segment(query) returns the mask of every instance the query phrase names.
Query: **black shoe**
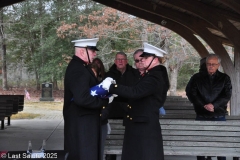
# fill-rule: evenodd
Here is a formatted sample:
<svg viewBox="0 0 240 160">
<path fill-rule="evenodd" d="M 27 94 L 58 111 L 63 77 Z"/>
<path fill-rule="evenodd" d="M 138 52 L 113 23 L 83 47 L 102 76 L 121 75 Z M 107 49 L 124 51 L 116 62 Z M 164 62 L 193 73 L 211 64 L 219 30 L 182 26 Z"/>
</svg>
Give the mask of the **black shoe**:
<svg viewBox="0 0 240 160">
<path fill-rule="evenodd" d="M 207 157 L 206 160 L 212 160 L 211 157 Z"/>
<path fill-rule="evenodd" d="M 105 160 L 116 160 L 116 155 L 106 155 Z"/>
</svg>

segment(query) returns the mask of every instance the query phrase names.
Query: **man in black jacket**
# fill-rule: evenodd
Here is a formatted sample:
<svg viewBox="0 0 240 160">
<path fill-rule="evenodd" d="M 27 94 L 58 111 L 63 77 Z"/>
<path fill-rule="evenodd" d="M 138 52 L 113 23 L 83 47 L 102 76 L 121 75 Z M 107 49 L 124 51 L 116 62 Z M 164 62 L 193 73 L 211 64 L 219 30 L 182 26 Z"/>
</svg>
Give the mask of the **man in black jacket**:
<svg viewBox="0 0 240 160">
<path fill-rule="evenodd" d="M 197 73 L 192 83 L 191 89 L 190 91 L 192 103 L 193 103 L 196 114 L 196 120 L 209 121 L 225 121 L 225 117 L 227 105 L 231 97 L 232 91 L 232 87 L 230 77 L 226 74 L 219 71 L 218 70 L 221 60 L 219 56 L 215 54 L 211 54 L 207 57 L 206 62 L 207 72 L 201 72 Z M 204 160 L 206 159 L 202 156 L 198 156 L 196 160 Z M 226 160 L 226 157 L 218 157 L 218 160 Z"/>
<path fill-rule="evenodd" d="M 134 69 L 133 67 L 128 64 L 127 55 L 123 52 L 118 52 L 115 57 L 115 63 L 111 66 L 109 70 L 105 75 L 105 77 L 110 77 L 117 81 L 116 82 L 116 83 L 124 85 L 130 86 L 134 84 L 138 81 L 139 74 L 138 70 Z M 119 119 L 123 119 L 124 111 L 127 107 L 127 105 L 128 99 L 120 96 L 116 97 L 115 97 L 113 101 L 110 105 L 112 106 L 109 113 L 108 118 Z"/>
<path fill-rule="evenodd" d="M 91 68 L 89 68 L 87 64 L 91 63 L 96 54 L 97 49 L 96 45 L 98 38 L 93 39 L 86 39 L 71 41 L 75 43 L 75 54 L 70 62 L 68 66 L 65 74 L 64 85 L 64 104 L 63 108 L 64 126 L 64 148 L 68 155 L 67 160 L 100 160 L 100 156 L 101 120 L 101 109 L 105 107 L 108 103 L 108 99 L 102 99 L 95 97 L 90 94 L 90 88 L 99 83 Z"/>
<path fill-rule="evenodd" d="M 137 82 L 140 74 L 137 69 L 132 68 L 128 63 L 127 55 L 123 52 L 117 52 L 117 53 L 115 57 L 114 64 L 110 67 L 109 71 L 105 74 L 105 77 L 110 77 L 117 81 L 115 82 L 117 83 L 125 85 L 130 86 Z M 127 109 L 128 103 L 128 99 L 120 96 L 118 96 L 113 99 L 113 102 L 109 104 L 106 110 L 103 110 L 102 115 L 102 124 L 107 124 L 108 120 L 108 118 L 115 119 L 123 119 L 124 115 L 126 114 L 125 112 Z M 116 159 L 116 155 L 107 155 L 105 160 L 109 160 Z"/>
<path fill-rule="evenodd" d="M 122 151 L 122 160 L 164 160 L 163 145 L 161 132 L 161 128 L 159 122 L 159 107 L 162 103 L 163 99 L 162 95 L 164 82 L 163 78 L 162 71 L 158 57 L 162 57 L 166 52 L 154 46 L 144 42 L 144 51 L 142 55 L 141 54 L 143 64 L 146 71 L 138 82 L 132 86 L 128 86 L 117 84 L 112 85 L 108 82 L 109 83 L 103 83 L 103 88 L 109 90 L 109 92 L 129 99 L 128 113 L 125 120 L 125 129 L 123 146 Z"/>
</svg>

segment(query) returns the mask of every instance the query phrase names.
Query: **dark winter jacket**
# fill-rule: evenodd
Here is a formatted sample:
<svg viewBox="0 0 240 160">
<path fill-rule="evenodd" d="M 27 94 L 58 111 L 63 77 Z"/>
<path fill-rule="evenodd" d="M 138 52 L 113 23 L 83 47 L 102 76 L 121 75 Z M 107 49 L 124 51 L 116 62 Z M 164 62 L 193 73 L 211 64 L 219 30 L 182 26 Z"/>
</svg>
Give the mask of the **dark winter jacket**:
<svg viewBox="0 0 240 160">
<path fill-rule="evenodd" d="M 198 76 L 200 72 L 201 74 L 205 72 L 206 74 L 207 72 L 206 63 L 204 63 L 200 66 L 199 73 L 197 73 L 192 76 L 189 81 L 185 89 L 186 94 L 190 102 L 192 103 L 192 97 L 191 90 L 193 82 L 194 81 L 196 81 L 194 79 L 198 77 Z"/>
<path fill-rule="evenodd" d="M 169 90 L 170 86 L 169 78 L 168 75 L 166 67 L 162 65 L 160 65 L 160 68 L 162 72 L 162 76 L 164 81 L 163 90 L 162 98 L 162 102 L 159 107 L 159 108 L 163 106 L 166 100 L 167 96 L 167 91 Z"/>
<path fill-rule="evenodd" d="M 116 83 L 128 86 L 130 86 L 134 84 L 138 81 L 140 73 L 138 71 L 128 64 L 127 63 L 126 70 L 123 74 L 121 72 L 117 70 L 117 68 L 115 64 L 113 64 L 111 68 L 109 70 L 105 75 L 105 77 L 110 77 L 117 81 L 116 82 Z M 103 124 L 107 123 L 107 119 L 109 118 L 114 119 L 123 119 L 123 115 L 125 114 L 124 110 L 126 110 L 128 103 L 128 98 L 120 96 L 114 98 L 113 102 L 109 104 L 108 108 L 101 113 L 103 114 L 102 121 L 103 119 L 102 124 Z"/>
<path fill-rule="evenodd" d="M 216 71 L 216 73 L 215 73 L 211 76 L 206 72 L 201 72 L 196 74 L 194 80 L 193 80 L 191 89 L 190 93 L 192 98 L 192 102 L 194 106 L 196 114 L 199 115 L 207 117 L 224 116 L 226 112 L 226 110 L 227 104 L 231 97 L 232 91 L 232 87 L 230 78 L 227 74 Z M 212 103 L 214 107 L 214 112 L 207 111 L 203 106 L 210 103 Z"/>
</svg>

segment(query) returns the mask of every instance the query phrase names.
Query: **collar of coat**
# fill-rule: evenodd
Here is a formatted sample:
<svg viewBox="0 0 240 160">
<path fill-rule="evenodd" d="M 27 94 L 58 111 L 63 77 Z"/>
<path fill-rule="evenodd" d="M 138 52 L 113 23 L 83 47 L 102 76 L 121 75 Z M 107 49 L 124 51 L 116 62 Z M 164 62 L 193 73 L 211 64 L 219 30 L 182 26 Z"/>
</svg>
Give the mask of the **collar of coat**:
<svg viewBox="0 0 240 160">
<path fill-rule="evenodd" d="M 115 72 L 121 72 L 117 70 L 117 68 L 116 64 L 113 64 L 110 68 L 109 70 Z M 128 63 L 126 66 L 126 69 L 124 73 L 127 71 L 129 71 L 129 70 L 133 69 L 132 66 L 131 67 Z"/>
<path fill-rule="evenodd" d="M 158 65 L 154 67 L 147 71 L 143 74 L 141 75 L 143 76 L 147 74 L 152 74 L 150 73 L 162 71 L 164 66 L 160 65 Z"/>
<path fill-rule="evenodd" d="M 77 61 L 81 63 L 85 66 L 87 66 L 87 63 L 82 60 L 82 59 L 75 55 L 73 55 L 72 59 Z"/>
<path fill-rule="evenodd" d="M 207 69 L 206 71 L 199 72 L 201 75 L 206 76 L 210 76 L 208 77 L 212 76 L 216 77 L 221 73 L 218 69 L 213 75 L 208 74 L 208 73 Z"/>
</svg>

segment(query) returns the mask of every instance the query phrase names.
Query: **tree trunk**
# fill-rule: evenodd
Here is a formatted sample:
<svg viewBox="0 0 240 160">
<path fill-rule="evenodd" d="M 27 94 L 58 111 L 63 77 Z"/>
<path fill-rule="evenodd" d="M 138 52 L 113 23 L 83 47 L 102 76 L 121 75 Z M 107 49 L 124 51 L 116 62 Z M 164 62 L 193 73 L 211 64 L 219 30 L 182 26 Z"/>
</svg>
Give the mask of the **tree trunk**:
<svg viewBox="0 0 240 160">
<path fill-rule="evenodd" d="M 239 94 L 240 92 L 240 51 L 235 49 L 234 50 L 234 63 L 235 69 L 236 73 L 235 71 L 235 76 L 231 77 L 232 78 L 231 81 L 233 82 L 234 81 L 237 83 L 232 83 L 232 94 L 230 106 L 230 112 L 231 116 L 235 116 L 240 115 L 240 108 L 239 110 L 240 102 Z"/>
<path fill-rule="evenodd" d="M 141 23 L 143 23 L 142 26 L 142 42 L 148 42 L 148 33 L 147 28 L 148 28 L 147 24 L 148 22 L 141 20 Z"/>
<path fill-rule="evenodd" d="M 3 8 L 0 8 L 1 12 L 0 10 L 1 14 L 0 12 L 0 42 L 1 50 L 2 66 L 2 89 L 4 90 L 8 90 L 7 79 L 7 72 L 6 57 L 6 47 L 4 34 L 3 25 Z"/>
<path fill-rule="evenodd" d="M 2 51 L 2 89 L 4 90 L 8 90 L 7 79 L 7 71 L 6 56 L 6 46 L 7 45 L 3 44 Z"/>
<path fill-rule="evenodd" d="M 170 75 L 170 96 L 176 96 L 177 94 L 176 90 L 177 92 L 177 84 L 178 70 L 177 68 L 173 68 L 172 70 L 171 68 Z"/>
<path fill-rule="evenodd" d="M 57 82 L 57 80 L 54 80 L 53 83 L 53 90 L 59 90 Z"/>
</svg>

